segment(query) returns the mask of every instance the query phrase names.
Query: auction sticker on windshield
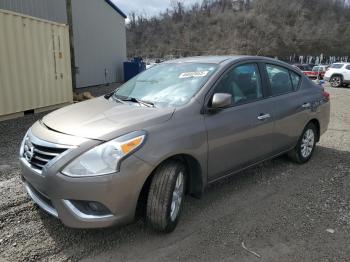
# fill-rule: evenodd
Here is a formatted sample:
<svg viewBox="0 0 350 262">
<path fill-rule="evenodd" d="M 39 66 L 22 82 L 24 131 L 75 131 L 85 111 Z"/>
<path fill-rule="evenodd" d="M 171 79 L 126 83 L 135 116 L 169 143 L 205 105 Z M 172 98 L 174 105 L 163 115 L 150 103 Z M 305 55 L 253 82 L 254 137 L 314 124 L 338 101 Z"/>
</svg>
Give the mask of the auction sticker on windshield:
<svg viewBox="0 0 350 262">
<path fill-rule="evenodd" d="M 197 72 L 185 72 L 180 74 L 179 78 L 185 78 L 200 77 L 204 77 L 210 72 L 208 71 L 199 71 Z"/>
</svg>

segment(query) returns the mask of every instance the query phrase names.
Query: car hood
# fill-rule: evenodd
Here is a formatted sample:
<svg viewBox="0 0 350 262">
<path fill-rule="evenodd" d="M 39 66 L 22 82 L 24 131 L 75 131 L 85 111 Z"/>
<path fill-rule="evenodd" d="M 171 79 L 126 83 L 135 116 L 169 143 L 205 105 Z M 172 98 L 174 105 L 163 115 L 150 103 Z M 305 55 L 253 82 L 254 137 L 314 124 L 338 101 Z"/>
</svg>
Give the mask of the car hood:
<svg viewBox="0 0 350 262">
<path fill-rule="evenodd" d="M 170 119 L 175 110 L 174 108 L 156 108 L 140 106 L 136 103 L 128 104 L 121 103 L 114 101 L 110 101 L 102 97 L 97 98 L 74 104 L 55 111 L 45 116 L 42 121 L 45 126 L 55 131 L 75 136 L 106 141 L 115 138 L 120 135 L 130 132 L 143 129 L 150 126 L 162 123 Z"/>
</svg>

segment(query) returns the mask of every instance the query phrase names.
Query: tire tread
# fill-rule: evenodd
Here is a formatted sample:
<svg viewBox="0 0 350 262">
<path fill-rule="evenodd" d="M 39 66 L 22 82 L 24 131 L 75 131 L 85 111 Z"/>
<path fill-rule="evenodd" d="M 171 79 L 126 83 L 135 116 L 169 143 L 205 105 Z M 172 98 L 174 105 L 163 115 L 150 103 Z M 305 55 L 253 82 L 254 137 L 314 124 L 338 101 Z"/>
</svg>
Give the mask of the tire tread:
<svg viewBox="0 0 350 262">
<path fill-rule="evenodd" d="M 176 181 L 177 175 L 176 171 L 179 167 L 184 169 L 184 165 L 179 161 L 170 161 L 163 164 L 157 168 L 153 177 L 152 180 L 149 191 L 147 203 L 146 218 L 147 224 L 157 231 L 164 232 L 171 232 L 175 225 L 170 225 L 168 220 L 168 211 L 170 199 L 172 196 L 172 192 L 174 184 Z"/>
</svg>

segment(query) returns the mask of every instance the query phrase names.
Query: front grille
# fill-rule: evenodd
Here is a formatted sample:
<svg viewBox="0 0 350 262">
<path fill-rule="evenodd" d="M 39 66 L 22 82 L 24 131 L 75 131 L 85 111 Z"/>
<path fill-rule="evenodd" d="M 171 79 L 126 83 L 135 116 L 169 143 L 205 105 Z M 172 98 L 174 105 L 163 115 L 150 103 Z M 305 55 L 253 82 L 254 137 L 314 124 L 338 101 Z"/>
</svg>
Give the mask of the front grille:
<svg viewBox="0 0 350 262">
<path fill-rule="evenodd" d="M 38 144 L 41 142 L 37 141 L 35 142 L 31 141 L 30 137 L 28 135 L 25 139 L 23 151 L 23 156 L 28 162 L 28 163 L 32 165 L 32 167 L 37 169 L 42 170 L 44 166 L 48 163 L 53 159 L 61 154 L 69 148 L 57 147 L 50 147 Z"/>
</svg>

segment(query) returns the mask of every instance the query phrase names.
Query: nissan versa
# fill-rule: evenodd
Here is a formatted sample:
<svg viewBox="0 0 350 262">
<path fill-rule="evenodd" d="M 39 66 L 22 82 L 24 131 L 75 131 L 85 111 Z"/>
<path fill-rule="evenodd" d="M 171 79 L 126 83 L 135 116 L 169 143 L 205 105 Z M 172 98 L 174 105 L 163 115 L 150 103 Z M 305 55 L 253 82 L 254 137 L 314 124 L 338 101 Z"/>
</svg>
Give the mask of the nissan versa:
<svg viewBox="0 0 350 262">
<path fill-rule="evenodd" d="M 29 196 L 43 209 L 60 220 L 69 227 L 86 228 L 104 227 L 129 223 L 141 213 L 148 225 L 161 232 L 170 232 L 176 227 L 183 205 L 185 193 L 199 197 L 208 184 L 261 162 L 285 153 L 298 163 L 305 163 L 312 157 L 316 144 L 327 128 L 330 116 L 329 94 L 305 77 L 298 69 L 273 59 L 251 56 L 234 56 L 230 57 L 194 57 L 165 62 L 143 72 L 121 86 L 113 92 L 104 96 L 65 107 L 49 114 L 33 125 L 24 137 L 20 151 L 20 159 L 24 184 Z"/>
</svg>

